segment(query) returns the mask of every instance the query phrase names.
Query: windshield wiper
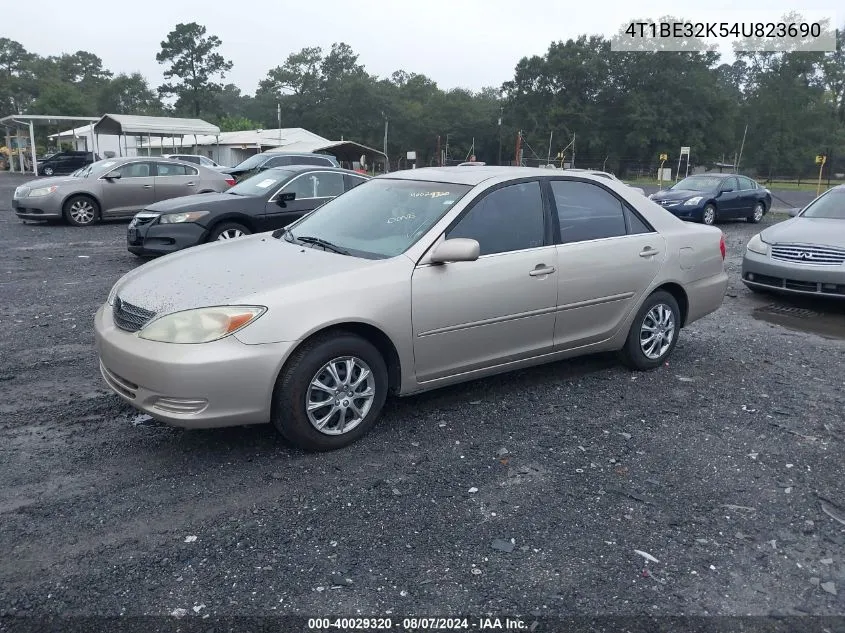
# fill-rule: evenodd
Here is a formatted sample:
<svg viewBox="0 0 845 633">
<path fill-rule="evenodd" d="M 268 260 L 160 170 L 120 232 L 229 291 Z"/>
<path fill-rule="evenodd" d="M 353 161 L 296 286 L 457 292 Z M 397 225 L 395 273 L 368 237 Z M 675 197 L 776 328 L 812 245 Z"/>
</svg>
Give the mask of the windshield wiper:
<svg viewBox="0 0 845 633">
<path fill-rule="evenodd" d="M 294 239 L 307 244 L 312 244 L 321 246 L 326 249 L 342 255 L 349 255 L 348 251 L 330 242 L 317 237 L 307 236 L 294 236 L 291 234 L 294 238 Z"/>
</svg>

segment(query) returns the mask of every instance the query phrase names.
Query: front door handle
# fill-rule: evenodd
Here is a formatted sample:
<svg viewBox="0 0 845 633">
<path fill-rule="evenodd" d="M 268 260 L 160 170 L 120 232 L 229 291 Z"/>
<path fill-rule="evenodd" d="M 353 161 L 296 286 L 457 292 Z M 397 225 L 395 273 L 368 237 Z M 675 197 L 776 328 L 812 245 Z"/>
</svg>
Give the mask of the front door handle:
<svg viewBox="0 0 845 633">
<path fill-rule="evenodd" d="M 186 185 L 186 186 L 191 187 L 196 186 L 194 182 L 188 182 Z"/>
<path fill-rule="evenodd" d="M 148 189 L 153 188 L 153 185 L 149 184 L 145 184 L 144 186 L 143 184 L 143 188 Z"/>
<path fill-rule="evenodd" d="M 651 257 L 657 255 L 659 251 L 647 245 L 639 254 L 640 257 L 646 258 Z"/>
<path fill-rule="evenodd" d="M 545 266 L 544 264 L 540 264 L 534 269 L 528 273 L 531 277 L 544 276 L 555 272 L 555 268 L 550 266 Z"/>
</svg>

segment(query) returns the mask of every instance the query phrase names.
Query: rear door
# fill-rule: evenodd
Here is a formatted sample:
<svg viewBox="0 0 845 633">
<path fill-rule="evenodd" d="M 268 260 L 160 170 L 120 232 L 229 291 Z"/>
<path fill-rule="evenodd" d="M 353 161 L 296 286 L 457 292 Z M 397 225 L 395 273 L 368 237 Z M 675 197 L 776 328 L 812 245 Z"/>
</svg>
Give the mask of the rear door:
<svg viewBox="0 0 845 633">
<path fill-rule="evenodd" d="M 666 254 L 665 239 L 645 222 L 618 194 L 594 182 L 574 180 L 551 180 L 548 184 L 559 231 L 557 251 L 558 270 L 558 304 L 554 340 L 556 350 L 569 349 L 602 341 L 613 335 L 627 316 L 641 301 L 644 294 L 658 273 Z"/>
<path fill-rule="evenodd" d="M 740 206 L 740 210 L 743 216 L 750 215 L 754 208 L 758 199 L 755 183 L 749 178 L 742 176 L 738 176 L 737 179 L 739 187 Z"/>
<path fill-rule="evenodd" d="M 198 170 L 192 166 L 175 163 L 155 162 L 155 198 L 159 201 L 197 193 L 200 182 Z"/>
<path fill-rule="evenodd" d="M 322 171 L 309 171 L 295 177 L 290 181 L 267 202 L 265 222 L 268 231 L 282 227 L 299 218 L 345 191 L 344 174 L 340 172 Z M 283 207 L 279 202 L 279 196 L 286 193 L 293 193 L 297 196 L 293 201 L 285 202 Z"/>
<path fill-rule="evenodd" d="M 152 162 L 146 161 L 139 161 L 125 164 L 113 170 L 100 178 L 102 185 L 102 212 L 104 216 L 116 216 L 133 215 L 156 201 L 155 188 L 154 166 Z M 109 180 L 108 176 L 119 174 L 120 178 Z"/>
</svg>

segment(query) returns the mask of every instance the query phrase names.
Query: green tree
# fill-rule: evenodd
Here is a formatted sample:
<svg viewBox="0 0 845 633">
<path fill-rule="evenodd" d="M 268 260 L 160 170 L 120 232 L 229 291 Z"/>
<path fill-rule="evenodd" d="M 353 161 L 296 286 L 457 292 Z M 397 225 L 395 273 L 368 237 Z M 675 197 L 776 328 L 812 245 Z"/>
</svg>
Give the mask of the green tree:
<svg viewBox="0 0 845 633">
<path fill-rule="evenodd" d="M 97 97 L 97 112 L 104 113 L 150 115 L 162 115 L 163 107 L 156 93 L 150 89 L 148 82 L 140 73 L 120 74 L 103 84 Z"/>
<path fill-rule="evenodd" d="M 223 42 L 215 35 L 207 35 L 207 30 L 205 26 L 192 22 L 186 24 L 180 23 L 168 34 L 167 39 L 161 42 L 161 49 L 156 56 L 157 62 L 169 65 L 164 72 L 164 78 L 169 81 L 158 88 L 161 96 L 176 96 L 175 109 L 179 112 L 184 112 L 196 117 L 211 109 L 210 105 L 222 90 L 222 85 L 215 81 L 218 77 L 222 79 L 233 66 L 232 62 L 226 59 L 217 51 Z"/>
</svg>

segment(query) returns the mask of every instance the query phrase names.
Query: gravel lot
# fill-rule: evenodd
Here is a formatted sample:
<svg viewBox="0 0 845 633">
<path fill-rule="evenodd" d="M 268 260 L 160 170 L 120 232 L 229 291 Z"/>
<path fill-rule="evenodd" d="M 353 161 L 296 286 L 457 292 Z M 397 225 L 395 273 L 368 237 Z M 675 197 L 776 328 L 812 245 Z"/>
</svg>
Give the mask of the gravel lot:
<svg viewBox="0 0 845 633">
<path fill-rule="evenodd" d="M 722 310 L 685 330 L 669 365 L 649 373 L 631 374 L 608 355 L 555 364 L 389 403 L 373 434 L 348 449 L 320 456 L 291 450 L 266 426 L 210 431 L 184 431 L 149 422 L 105 389 L 93 350 L 92 316 L 118 277 L 139 264 L 124 248 L 125 223 L 107 223 L 83 230 L 61 225 L 23 225 L 8 210 L 15 177 L 0 177 L 0 541 L 0 615 L 167 615 L 178 609 L 202 615 L 433 615 L 464 614 L 514 616 L 620 614 L 845 614 L 845 486 L 842 475 L 845 440 L 845 306 L 755 297 L 737 280 L 741 251 L 756 228 L 744 223 L 727 224 L 731 286 Z M 841 523 L 822 511 L 823 503 L 841 516 Z"/>
</svg>

